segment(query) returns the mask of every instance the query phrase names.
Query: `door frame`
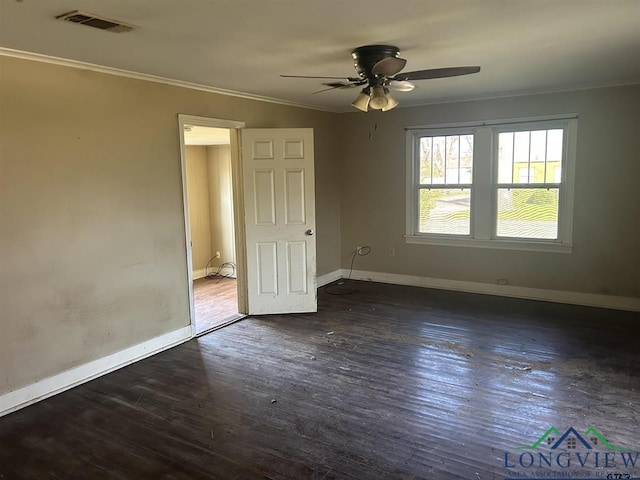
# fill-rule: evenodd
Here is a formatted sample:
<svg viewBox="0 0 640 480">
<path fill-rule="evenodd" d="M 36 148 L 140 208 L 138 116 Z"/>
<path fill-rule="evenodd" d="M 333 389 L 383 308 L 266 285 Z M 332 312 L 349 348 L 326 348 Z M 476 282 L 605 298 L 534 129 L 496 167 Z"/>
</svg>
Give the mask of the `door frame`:
<svg viewBox="0 0 640 480">
<path fill-rule="evenodd" d="M 243 216 L 244 208 L 240 146 L 240 129 L 245 128 L 245 122 L 184 114 L 178 114 L 178 123 L 180 143 L 180 154 L 182 185 L 182 196 L 185 231 L 185 242 L 189 305 L 189 319 L 192 337 L 196 337 L 192 261 L 191 234 L 189 218 L 185 153 L 184 126 L 189 125 L 230 129 L 230 144 L 233 208 L 236 260 L 238 312 L 242 314 L 247 314 L 246 246 Z"/>
</svg>

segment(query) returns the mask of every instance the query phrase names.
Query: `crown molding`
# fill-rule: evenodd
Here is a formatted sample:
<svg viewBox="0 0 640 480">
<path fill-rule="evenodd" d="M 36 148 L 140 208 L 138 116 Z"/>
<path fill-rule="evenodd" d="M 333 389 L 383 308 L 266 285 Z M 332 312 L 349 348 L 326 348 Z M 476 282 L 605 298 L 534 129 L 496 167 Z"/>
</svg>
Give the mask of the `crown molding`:
<svg viewBox="0 0 640 480">
<path fill-rule="evenodd" d="M 475 95 L 460 97 L 448 97 L 439 99 L 435 99 L 409 105 L 404 105 L 400 104 L 397 108 L 405 108 L 420 107 L 432 105 L 462 103 L 520 97 L 564 93 L 611 88 L 640 85 L 640 80 L 634 80 L 632 81 L 621 81 L 596 84 L 580 85 L 569 87 L 562 87 L 543 89 L 536 89 L 481 95 Z"/>
<path fill-rule="evenodd" d="M 219 88 L 180 80 L 163 77 L 85 62 L 4 47 L 0 47 L 0 55 L 87 70 L 113 75 L 158 83 L 228 96 L 300 108 L 333 113 L 360 113 L 347 108 L 332 108 L 295 102 L 282 99 Z M 500 93 L 494 94 L 474 95 L 459 97 L 448 97 L 423 101 L 418 103 L 406 104 L 400 103 L 398 109 L 412 108 L 443 104 L 462 103 L 518 97 L 582 91 L 587 90 L 640 85 L 640 79 L 630 81 L 624 81 L 543 89 L 535 89 Z"/>
<path fill-rule="evenodd" d="M 3 47 L 0 47 L 0 55 L 10 57 L 69 67 L 123 77 L 146 81 L 222 95 L 258 101 L 300 108 L 334 113 L 338 113 L 338 110 L 315 105 L 311 105 L 275 98 L 220 88 L 174 79 L 137 72 L 53 56 Z"/>
</svg>

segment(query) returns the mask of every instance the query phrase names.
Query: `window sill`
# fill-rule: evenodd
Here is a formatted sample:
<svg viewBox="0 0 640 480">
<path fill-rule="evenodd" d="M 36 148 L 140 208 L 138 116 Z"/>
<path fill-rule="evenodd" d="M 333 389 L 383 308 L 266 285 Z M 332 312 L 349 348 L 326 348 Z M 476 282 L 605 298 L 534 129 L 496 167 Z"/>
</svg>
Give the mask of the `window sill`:
<svg viewBox="0 0 640 480">
<path fill-rule="evenodd" d="M 559 253 L 572 253 L 573 245 L 565 243 L 559 243 L 548 241 L 522 240 L 511 240 L 495 239 L 483 240 L 466 237 L 447 237 L 423 235 L 405 235 L 406 244 L 417 244 L 460 247 L 514 250 Z"/>
</svg>

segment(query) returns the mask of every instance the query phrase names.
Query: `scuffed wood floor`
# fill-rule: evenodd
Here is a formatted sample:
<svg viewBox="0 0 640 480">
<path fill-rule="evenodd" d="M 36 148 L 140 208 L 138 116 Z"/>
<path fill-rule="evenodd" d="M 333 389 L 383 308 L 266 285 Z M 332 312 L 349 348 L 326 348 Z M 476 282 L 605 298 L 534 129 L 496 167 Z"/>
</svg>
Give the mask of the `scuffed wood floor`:
<svg viewBox="0 0 640 480">
<path fill-rule="evenodd" d="M 349 282 L 343 287 L 332 287 L 333 294 L 351 290 L 349 295 L 330 295 L 320 290 L 318 314 L 251 317 L 0 419 L 0 479 L 459 479 L 482 480 L 505 478 L 504 450 L 530 443 L 553 424 L 559 428 L 596 426 L 613 444 L 640 446 L 640 353 L 638 348 L 639 314 L 371 283 Z"/>
<path fill-rule="evenodd" d="M 199 279 L 194 281 L 194 299 L 196 332 L 200 333 L 227 323 L 230 319 L 235 318 L 238 314 L 237 291 L 237 282 L 235 278 L 220 277 L 210 278 L 205 278 Z"/>
</svg>

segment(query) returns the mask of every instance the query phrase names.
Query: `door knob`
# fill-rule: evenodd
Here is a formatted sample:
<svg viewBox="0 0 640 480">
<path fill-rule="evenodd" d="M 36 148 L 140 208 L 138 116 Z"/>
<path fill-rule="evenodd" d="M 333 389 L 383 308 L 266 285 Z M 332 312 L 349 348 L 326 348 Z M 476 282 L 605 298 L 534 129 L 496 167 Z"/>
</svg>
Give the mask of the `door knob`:
<svg viewBox="0 0 640 480">
<path fill-rule="evenodd" d="M 313 229 L 309 229 L 304 233 L 309 236 L 310 236 L 314 235 L 314 231 Z"/>
</svg>

